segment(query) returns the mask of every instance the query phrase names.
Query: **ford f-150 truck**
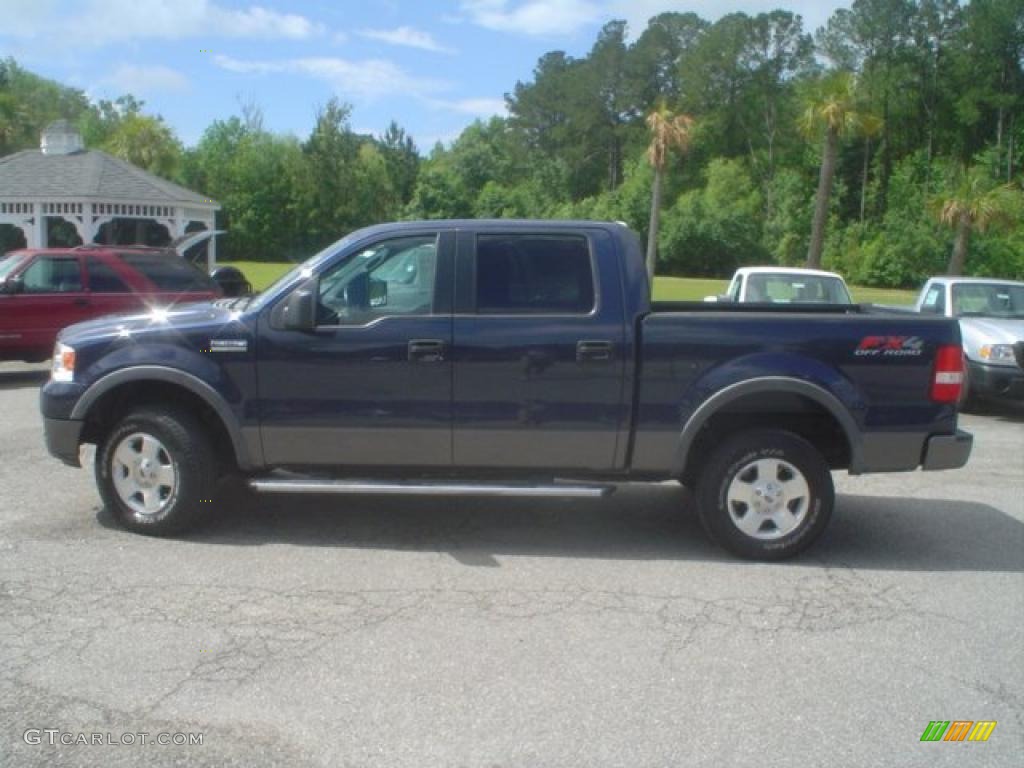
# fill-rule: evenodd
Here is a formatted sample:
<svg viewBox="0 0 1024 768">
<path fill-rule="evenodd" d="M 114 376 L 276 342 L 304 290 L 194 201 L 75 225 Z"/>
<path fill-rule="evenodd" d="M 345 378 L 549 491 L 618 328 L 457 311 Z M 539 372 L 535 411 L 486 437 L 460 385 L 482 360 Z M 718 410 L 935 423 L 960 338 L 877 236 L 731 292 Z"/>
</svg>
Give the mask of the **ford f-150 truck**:
<svg viewBox="0 0 1024 768">
<path fill-rule="evenodd" d="M 699 517 L 711 538 L 740 556 L 776 560 L 802 551 L 822 533 L 834 506 L 831 469 L 858 473 L 957 468 L 967 463 L 973 438 L 956 427 L 963 370 L 959 331 L 953 319 L 872 314 L 857 306 L 653 303 L 638 237 L 616 222 L 495 221 L 408 222 L 371 227 L 348 235 L 255 296 L 91 321 L 65 329 L 55 348 L 51 378 L 40 395 L 49 452 L 75 466 L 83 443 L 96 443 L 95 475 L 103 502 L 123 526 L 142 533 L 180 532 L 234 485 L 223 478 L 242 477 L 250 489 L 264 493 L 491 495 L 597 497 L 623 482 L 676 480 L 694 488 Z"/>
</svg>

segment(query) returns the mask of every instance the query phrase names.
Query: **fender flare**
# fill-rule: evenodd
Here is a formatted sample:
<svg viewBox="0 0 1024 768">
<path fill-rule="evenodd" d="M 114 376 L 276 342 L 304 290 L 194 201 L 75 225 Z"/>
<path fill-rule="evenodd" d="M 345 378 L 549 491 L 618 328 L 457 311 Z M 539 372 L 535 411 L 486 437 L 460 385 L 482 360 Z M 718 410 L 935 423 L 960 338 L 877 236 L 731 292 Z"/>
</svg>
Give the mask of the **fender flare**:
<svg viewBox="0 0 1024 768">
<path fill-rule="evenodd" d="M 773 393 L 784 392 L 805 396 L 820 405 L 836 419 L 845 434 L 850 450 L 850 474 L 857 474 L 861 471 L 863 456 L 861 431 L 849 410 L 836 396 L 821 386 L 804 380 L 781 376 L 769 376 L 740 381 L 723 388 L 704 401 L 692 414 L 683 426 L 672 465 L 673 476 L 681 476 L 689 459 L 690 449 L 697 435 L 709 419 L 730 403 L 742 397 L 763 392 Z"/>
<path fill-rule="evenodd" d="M 180 370 L 156 365 L 140 365 L 117 370 L 102 377 L 89 386 L 74 406 L 70 418 L 76 420 L 84 420 L 95 403 L 104 395 L 113 389 L 125 383 L 145 381 L 158 381 L 182 387 L 200 398 L 217 414 L 229 435 L 238 465 L 244 469 L 254 466 L 246 440 L 230 406 L 216 390 L 198 377 Z"/>
</svg>

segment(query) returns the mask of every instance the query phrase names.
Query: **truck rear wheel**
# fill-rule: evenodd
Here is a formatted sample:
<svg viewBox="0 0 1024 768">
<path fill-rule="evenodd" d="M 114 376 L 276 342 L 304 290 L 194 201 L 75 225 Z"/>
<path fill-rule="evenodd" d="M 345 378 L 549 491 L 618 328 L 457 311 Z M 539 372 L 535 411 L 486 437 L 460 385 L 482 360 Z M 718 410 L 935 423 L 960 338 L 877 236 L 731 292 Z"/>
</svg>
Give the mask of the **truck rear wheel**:
<svg viewBox="0 0 1024 768">
<path fill-rule="evenodd" d="M 741 432 L 731 437 L 714 451 L 700 473 L 696 493 L 699 517 L 710 538 L 731 552 L 746 558 L 762 560 L 779 560 L 794 556 L 814 543 L 827 526 L 834 504 L 834 488 L 829 468 L 823 457 L 809 442 L 791 432 L 764 429 Z"/>
<path fill-rule="evenodd" d="M 212 504 L 218 464 L 216 454 L 208 434 L 198 421 L 182 409 L 148 405 L 129 412 L 109 433 L 96 452 L 95 471 L 98 489 L 106 507 L 123 527 L 135 532 L 153 535 L 167 535 L 181 532 L 194 523 L 205 507 Z"/>
</svg>

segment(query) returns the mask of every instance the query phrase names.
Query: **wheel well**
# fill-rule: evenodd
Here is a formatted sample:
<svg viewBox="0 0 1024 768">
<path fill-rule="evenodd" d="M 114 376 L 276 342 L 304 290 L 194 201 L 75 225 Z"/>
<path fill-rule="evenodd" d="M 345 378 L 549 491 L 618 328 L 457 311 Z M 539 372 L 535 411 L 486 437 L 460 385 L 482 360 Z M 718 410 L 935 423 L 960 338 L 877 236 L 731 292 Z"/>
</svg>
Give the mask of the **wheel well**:
<svg viewBox="0 0 1024 768">
<path fill-rule="evenodd" d="M 218 413 L 202 397 L 179 385 L 167 382 L 152 380 L 142 380 L 123 383 L 102 394 L 89 410 L 86 417 L 81 439 L 85 443 L 99 444 L 124 415 L 137 407 L 149 405 L 176 406 L 195 416 L 208 432 L 219 455 L 233 462 L 237 461 L 229 432 Z"/>
<path fill-rule="evenodd" d="M 785 430 L 801 436 L 818 450 L 832 469 L 846 469 L 851 465 L 852 451 L 847 435 L 836 417 L 825 407 L 811 398 L 794 393 L 772 392 L 746 395 L 728 403 L 708 418 L 689 447 L 682 477 L 685 484 L 692 485 L 705 461 L 717 446 L 734 433 L 745 430 L 766 428 Z"/>
</svg>

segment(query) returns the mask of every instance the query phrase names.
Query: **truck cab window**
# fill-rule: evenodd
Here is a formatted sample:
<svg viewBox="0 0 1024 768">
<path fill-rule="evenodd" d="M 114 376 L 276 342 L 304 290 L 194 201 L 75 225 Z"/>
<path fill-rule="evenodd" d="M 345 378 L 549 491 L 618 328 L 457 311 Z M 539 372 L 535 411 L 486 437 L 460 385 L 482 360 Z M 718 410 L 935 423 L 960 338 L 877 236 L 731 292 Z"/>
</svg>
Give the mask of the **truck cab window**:
<svg viewBox="0 0 1024 768">
<path fill-rule="evenodd" d="M 945 290 L 943 285 L 934 285 L 928 291 L 923 301 L 921 309 L 922 313 L 930 313 L 940 315 L 944 314 L 945 310 L 945 305 L 944 296 Z"/>
<path fill-rule="evenodd" d="M 433 309 L 437 260 L 437 235 L 400 238 L 377 243 L 357 253 L 326 272 L 320 281 L 318 298 L 317 325 L 364 325 L 379 317 L 429 315 Z"/>
<path fill-rule="evenodd" d="M 595 303 L 595 287 L 589 248 L 585 238 L 577 235 L 480 235 L 477 242 L 476 267 L 476 310 L 482 314 L 585 314 L 593 310 Z"/>
</svg>

